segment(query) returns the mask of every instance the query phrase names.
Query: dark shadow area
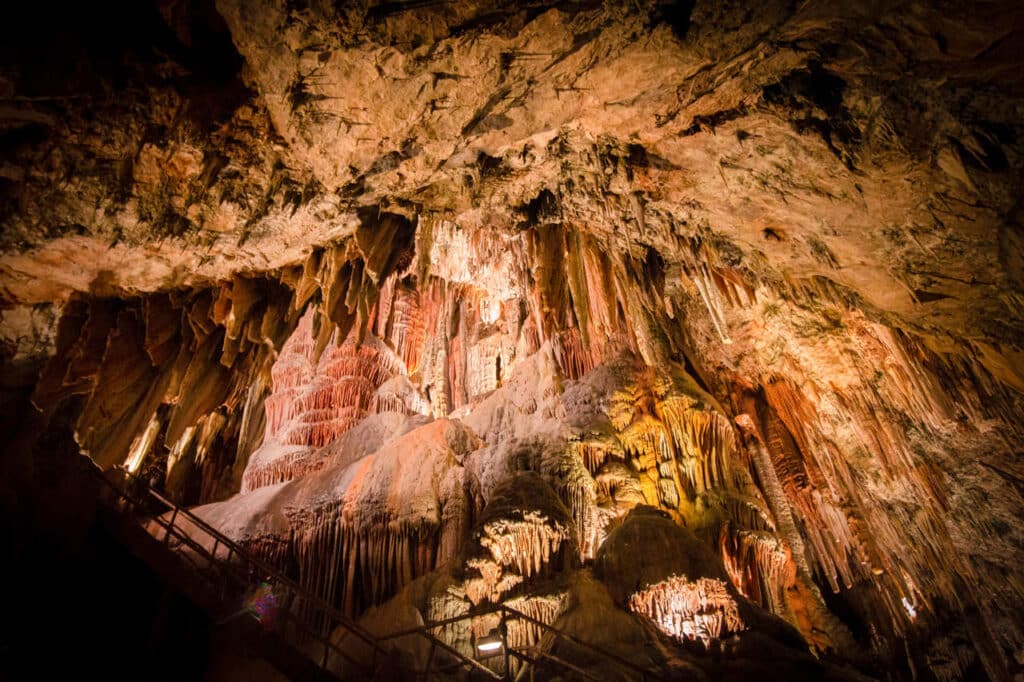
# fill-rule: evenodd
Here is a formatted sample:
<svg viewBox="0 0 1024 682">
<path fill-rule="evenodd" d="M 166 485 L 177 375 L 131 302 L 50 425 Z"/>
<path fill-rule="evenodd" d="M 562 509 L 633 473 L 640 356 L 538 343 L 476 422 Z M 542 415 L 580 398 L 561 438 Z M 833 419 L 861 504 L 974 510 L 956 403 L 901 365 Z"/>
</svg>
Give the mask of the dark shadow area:
<svg viewBox="0 0 1024 682">
<path fill-rule="evenodd" d="M 206 666 L 211 627 L 207 617 L 177 594 L 169 591 L 142 565 L 101 528 L 94 525 L 71 552 L 43 541 L 30 543 L 8 586 L 13 602 L 1 636 L 0 670 L 30 672 L 38 679 L 53 679 L 66 674 L 82 679 L 123 680 L 201 680 Z"/>
</svg>

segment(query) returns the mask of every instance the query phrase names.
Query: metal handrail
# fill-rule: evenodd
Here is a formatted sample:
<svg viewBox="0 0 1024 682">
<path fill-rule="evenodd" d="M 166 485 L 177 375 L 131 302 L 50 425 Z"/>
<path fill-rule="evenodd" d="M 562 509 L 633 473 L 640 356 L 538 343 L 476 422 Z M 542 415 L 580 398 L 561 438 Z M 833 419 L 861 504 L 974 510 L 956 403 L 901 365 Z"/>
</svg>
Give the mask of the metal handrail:
<svg viewBox="0 0 1024 682">
<path fill-rule="evenodd" d="M 564 639 L 593 653 L 598 656 L 623 666 L 640 675 L 642 680 L 650 679 L 657 680 L 664 679 L 660 675 L 637 664 L 576 637 L 538 619 L 532 617 L 512 607 L 501 604 L 501 609 L 512 616 L 526 621 L 554 635 L 554 639 Z"/>
<path fill-rule="evenodd" d="M 507 605 L 499 603 L 473 610 L 469 613 L 440 620 L 427 622 L 420 626 L 401 631 L 379 638 L 379 642 L 423 632 L 427 633 L 440 627 L 500 612 L 504 620 L 511 618 L 524 620 L 553 635 L 553 640 L 564 639 L 600 657 L 624 667 L 640 675 L 641 680 L 662 680 L 662 676 L 655 672 L 644 668 L 628 660 L 594 645 Z M 535 647 L 530 647 L 546 658 L 565 668 L 582 675 L 592 677 L 568 662 L 540 650 Z M 534 658 L 528 657 L 520 651 L 509 647 L 507 642 L 503 642 L 503 646 L 515 657 L 535 664 L 539 662 Z"/>
<path fill-rule="evenodd" d="M 151 488 L 148 484 L 125 470 L 127 476 L 141 485 L 144 493 L 166 507 L 165 513 L 148 518 L 165 531 L 163 541 L 166 545 L 171 536 L 208 560 L 208 567 L 230 568 L 232 555 L 283 587 L 332 622 L 332 626 L 339 626 L 371 647 L 373 652 L 371 668 L 375 673 L 378 661 L 395 663 L 390 658 L 391 651 L 381 646 L 380 641 L 387 638 L 375 637 L 316 594 L 310 592 L 276 568 L 260 559 L 191 512 Z M 465 655 L 428 632 L 413 632 L 408 634 L 426 639 L 433 650 L 439 648 L 454 656 L 458 667 L 474 668 L 496 679 L 502 678 L 478 661 Z M 330 631 L 325 635 L 299 617 L 289 609 L 283 609 L 284 613 L 316 640 L 326 648 L 319 667 L 327 669 L 328 649 L 353 664 L 360 665 L 330 639 Z M 143 509 L 143 502 L 121 488 L 94 467 L 93 473 L 121 499 L 128 503 L 133 510 Z M 180 515 L 214 539 L 213 549 L 209 550 L 176 524 Z M 251 586 L 247 580 L 233 571 L 228 572 L 244 589 Z M 222 561 L 217 555 L 217 545 L 224 545 L 228 550 L 228 556 Z M 431 662 L 422 674 L 429 676 Z M 170 519 L 163 519 L 167 512 L 171 514 Z"/>
<path fill-rule="evenodd" d="M 275 581 L 290 589 L 309 603 L 319 607 L 345 629 L 358 637 L 366 643 L 379 648 L 375 638 L 346 616 L 320 597 L 307 591 L 296 582 L 271 565 L 256 557 L 216 529 L 188 510 L 178 505 L 151 488 L 147 488 L 147 492 L 154 498 L 167 506 L 177 514 L 183 515 L 191 522 L 212 537 L 217 542 L 226 546 L 235 554 L 258 569 L 262 575 L 273 577 Z M 157 518 L 152 519 L 159 523 Z"/>
<path fill-rule="evenodd" d="M 571 671 L 583 678 L 599 682 L 603 679 L 601 676 L 579 667 L 538 647 L 530 647 L 526 649 L 509 649 L 509 654 L 524 662 L 536 666 L 540 661 L 537 659 L 542 658 L 551 661 L 558 666 Z M 530 650 L 535 652 L 534 657 L 529 656 L 522 652 Z"/>
<path fill-rule="evenodd" d="M 427 680 L 433 667 L 435 650 L 440 649 L 455 657 L 457 666 L 475 669 L 493 679 L 506 679 L 476 659 L 467 656 L 436 636 L 432 631 L 447 625 L 500 612 L 502 625 L 510 618 L 521 619 L 552 635 L 552 643 L 562 638 L 602 658 L 624 667 L 640 675 L 641 680 L 660 680 L 661 676 L 617 655 L 600 648 L 504 604 L 489 605 L 466 614 L 436 621 L 383 636 L 374 636 L 316 594 L 311 593 L 275 567 L 260 559 L 197 516 L 154 490 L 145 482 L 128 472 L 123 472 L 143 487 L 143 492 L 166 508 L 166 512 L 148 519 L 165 531 L 162 543 L 167 544 L 171 536 L 207 560 L 207 568 L 217 567 L 244 589 L 251 587 L 250 580 L 233 569 L 232 555 L 257 570 L 261 576 L 271 579 L 315 611 L 371 647 L 373 652 L 370 670 L 376 673 L 378 661 L 388 661 L 391 651 L 382 647 L 381 642 L 412 636 L 425 638 L 431 645 L 425 671 L 412 673 Z M 330 639 L 330 629 L 326 635 L 291 611 L 290 605 L 280 611 L 324 647 L 324 655 L 318 664 L 326 670 L 330 651 L 357 667 L 367 667 L 355 660 Z M 537 652 L 532 656 L 508 646 L 505 630 L 502 626 L 503 647 L 507 655 L 536 666 L 542 658 L 584 677 L 594 677 L 572 664 L 535 646 L 528 649 Z M 135 510 L 143 508 L 142 502 L 107 478 L 98 468 L 93 468 L 94 474 Z M 214 539 L 213 548 L 209 549 L 180 527 L 179 515 Z M 229 551 L 224 560 L 217 556 L 217 545 L 224 545 Z"/>
<path fill-rule="evenodd" d="M 217 562 L 215 549 L 208 552 L 206 548 L 170 522 L 164 522 L 158 517 L 152 520 L 166 531 L 164 538 L 165 543 L 172 537 L 191 548 L 208 559 L 207 569 L 217 565 L 220 569 L 232 567 L 229 562 Z M 331 641 L 329 637 L 323 637 L 321 633 L 300 618 L 289 609 L 284 609 L 279 612 L 284 614 L 283 618 L 293 620 L 298 627 L 317 640 L 325 647 L 351 664 L 363 668 L 368 667 L 353 658 L 342 649 Z M 228 570 L 224 576 L 233 578 L 236 584 L 244 590 L 252 586 L 245 577 L 234 571 Z M 371 672 L 375 665 L 371 664 Z M 198 564 L 191 562 L 197 568 Z"/>
<path fill-rule="evenodd" d="M 179 542 L 207 559 L 207 569 L 216 565 L 221 569 L 229 569 L 223 576 L 233 578 L 236 584 L 244 589 L 251 587 L 251 583 L 244 577 L 231 569 L 230 555 L 235 554 L 241 560 L 261 570 L 261 574 L 281 583 L 294 594 L 329 608 L 325 603 L 301 589 L 298 585 L 275 569 L 250 554 L 238 545 L 187 510 L 174 503 L 147 486 L 145 490 L 151 497 L 169 508 L 171 515 L 169 520 L 157 515 L 150 519 L 165 531 L 162 543 L 167 544 L 172 536 Z M 350 663 L 365 668 L 365 664 L 361 664 L 330 640 L 329 634 L 325 636 L 289 610 L 284 608 L 285 619 L 289 618 L 325 647 L 325 653 L 320 665 L 325 669 L 329 650 Z M 375 648 L 371 672 L 376 669 L 377 653 L 388 653 L 369 635 L 343 617 L 337 618 L 340 613 L 329 613 L 345 629 Z M 210 551 L 175 524 L 179 516 L 186 517 L 214 539 L 214 547 Z M 97 470 L 98 476 L 121 498 L 137 509 L 142 506 L 142 502 L 118 487 Z M 216 554 L 217 544 L 224 544 L 229 550 L 227 561 L 221 561 Z"/>
</svg>

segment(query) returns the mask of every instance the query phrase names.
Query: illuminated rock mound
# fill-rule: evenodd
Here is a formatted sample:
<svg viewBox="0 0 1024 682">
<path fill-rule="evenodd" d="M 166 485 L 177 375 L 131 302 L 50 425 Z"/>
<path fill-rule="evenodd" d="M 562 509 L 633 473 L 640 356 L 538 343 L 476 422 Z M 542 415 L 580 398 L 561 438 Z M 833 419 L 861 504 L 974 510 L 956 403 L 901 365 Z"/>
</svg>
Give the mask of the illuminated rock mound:
<svg viewBox="0 0 1024 682">
<path fill-rule="evenodd" d="M 650 507 L 637 507 L 627 518 L 624 523 L 610 534 L 595 562 L 595 574 L 607 584 L 613 597 L 633 612 L 650 619 L 666 634 L 679 640 L 696 640 L 709 647 L 723 638 L 748 629 L 740 614 L 739 603 L 742 598 L 731 584 L 718 558 L 689 532 L 673 523 L 669 517 Z"/>
</svg>

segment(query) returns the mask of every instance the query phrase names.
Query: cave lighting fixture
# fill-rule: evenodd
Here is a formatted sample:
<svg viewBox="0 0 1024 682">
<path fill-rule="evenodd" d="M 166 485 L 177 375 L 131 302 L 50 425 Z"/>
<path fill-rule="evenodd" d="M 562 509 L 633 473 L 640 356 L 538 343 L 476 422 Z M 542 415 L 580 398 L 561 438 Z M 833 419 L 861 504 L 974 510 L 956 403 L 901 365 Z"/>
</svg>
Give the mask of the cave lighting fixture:
<svg viewBox="0 0 1024 682">
<path fill-rule="evenodd" d="M 494 628 L 485 636 L 477 640 L 476 644 L 476 648 L 479 654 L 494 655 L 502 649 L 503 645 L 502 639 L 497 628 Z"/>
</svg>

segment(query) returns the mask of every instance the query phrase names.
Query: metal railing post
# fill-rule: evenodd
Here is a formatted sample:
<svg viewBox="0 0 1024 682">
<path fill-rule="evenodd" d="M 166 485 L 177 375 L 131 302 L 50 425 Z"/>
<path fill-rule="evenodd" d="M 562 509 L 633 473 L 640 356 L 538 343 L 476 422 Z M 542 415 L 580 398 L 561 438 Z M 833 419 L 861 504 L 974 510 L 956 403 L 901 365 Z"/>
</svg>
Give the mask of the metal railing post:
<svg viewBox="0 0 1024 682">
<path fill-rule="evenodd" d="M 499 626 L 500 635 L 502 643 L 502 647 L 504 663 L 504 678 L 507 682 L 511 682 L 510 657 L 507 634 L 506 610 L 502 604 Z"/>
<path fill-rule="evenodd" d="M 424 680 L 426 681 L 430 679 L 430 674 L 433 663 L 434 656 L 436 651 L 436 643 L 432 641 L 428 656 L 427 663 L 424 673 Z"/>
<path fill-rule="evenodd" d="M 163 541 L 165 545 L 169 544 L 169 538 L 172 529 L 176 520 L 177 515 L 179 507 L 175 506 L 171 517 L 166 528 L 165 537 Z"/>
</svg>

